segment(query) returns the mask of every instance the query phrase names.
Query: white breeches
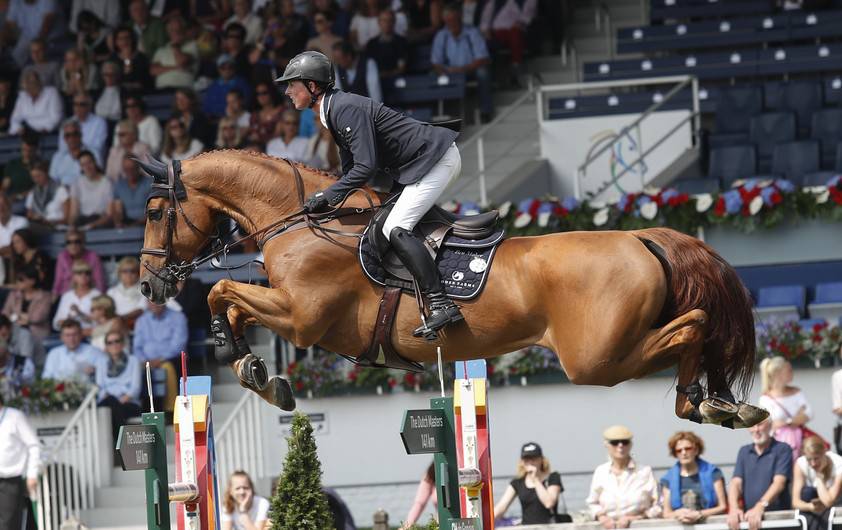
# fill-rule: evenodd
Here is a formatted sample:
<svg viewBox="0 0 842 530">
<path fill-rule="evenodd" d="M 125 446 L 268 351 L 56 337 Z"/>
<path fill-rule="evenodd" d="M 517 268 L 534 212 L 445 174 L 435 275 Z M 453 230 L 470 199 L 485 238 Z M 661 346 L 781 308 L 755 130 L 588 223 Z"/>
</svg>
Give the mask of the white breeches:
<svg viewBox="0 0 842 530">
<path fill-rule="evenodd" d="M 409 231 L 413 229 L 423 216 L 436 202 L 447 186 L 461 172 L 461 157 L 455 141 L 440 159 L 425 176 L 416 182 L 405 187 L 383 225 L 383 232 L 388 240 L 393 229 L 399 227 Z"/>
</svg>

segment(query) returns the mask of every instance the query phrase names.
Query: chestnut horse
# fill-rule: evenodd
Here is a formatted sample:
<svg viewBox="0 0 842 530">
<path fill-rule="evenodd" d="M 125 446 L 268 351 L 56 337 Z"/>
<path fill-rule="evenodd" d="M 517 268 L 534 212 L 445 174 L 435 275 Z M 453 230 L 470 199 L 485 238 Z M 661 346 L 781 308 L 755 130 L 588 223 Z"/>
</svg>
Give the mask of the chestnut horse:
<svg viewBox="0 0 842 530">
<path fill-rule="evenodd" d="M 447 361 L 497 356 L 535 344 L 554 350 L 569 379 L 576 384 L 612 386 L 629 379 L 640 378 L 678 364 L 678 391 L 674 410 L 679 417 L 736 427 L 750 426 L 767 417 L 765 411 L 734 399 L 732 387 L 745 396 L 754 374 L 755 342 L 751 300 L 732 267 L 703 242 L 670 229 L 658 228 L 627 232 L 612 231 L 559 233 L 534 237 L 512 237 L 500 243 L 484 291 L 474 300 L 459 302 L 466 321 L 444 328 L 436 345 L 411 335 L 420 320 L 418 306 L 412 296 L 404 294 L 393 326 L 392 345 L 408 361 L 434 362 L 439 344 Z M 300 348 L 315 345 L 356 358 L 369 348 L 382 291 L 364 276 L 357 257 L 358 236 L 365 230 L 370 214 L 340 218 L 321 225 L 336 231 L 331 233 L 307 223 L 303 229 L 287 230 L 262 244 L 269 287 L 220 280 L 207 296 L 211 314 L 227 315 L 231 336 L 242 347 L 244 326 L 263 325 Z M 143 294 L 157 304 L 176 294 L 176 278 L 166 266 L 191 262 L 205 246 L 217 222 L 229 216 L 249 233 L 257 233 L 284 218 L 301 219 L 301 198 L 329 186 L 336 177 L 261 154 L 225 150 L 205 153 L 174 167 L 141 163 L 159 185 L 148 201 L 141 284 Z M 350 195 L 344 206 L 364 208 L 371 206 L 363 192 Z M 272 392 L 243 383 L 273 404 L 279 404 Z M 230 364 L 242 381 L 246 381 L 236 360 Z M 180 194 L 169 193 L 167 178 Z"/>
</svg>

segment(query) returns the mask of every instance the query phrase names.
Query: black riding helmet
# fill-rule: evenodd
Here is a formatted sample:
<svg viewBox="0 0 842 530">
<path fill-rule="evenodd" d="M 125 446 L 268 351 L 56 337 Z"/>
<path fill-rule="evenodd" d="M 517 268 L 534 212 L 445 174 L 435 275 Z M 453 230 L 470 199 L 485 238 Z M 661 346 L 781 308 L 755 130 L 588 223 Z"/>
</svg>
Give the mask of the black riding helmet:
<svg viewBox="0 0 842 530">
<path fill-rule="evenodd" d="M 305 81 L 312 81 L 326 90 L 334 85 L 334 70 L 333 65 L 328 57 L 321 53 L 316 51 L 305 51 L 292 58 L 286 67 L 282 76 L 275 80 L 276 83 L 286 83 L 297 80 Z M 311 108 L 315 103 L 318 95 L 312 92 L 307 85 L 307 88 L 311 95 Z"/>
</svg>

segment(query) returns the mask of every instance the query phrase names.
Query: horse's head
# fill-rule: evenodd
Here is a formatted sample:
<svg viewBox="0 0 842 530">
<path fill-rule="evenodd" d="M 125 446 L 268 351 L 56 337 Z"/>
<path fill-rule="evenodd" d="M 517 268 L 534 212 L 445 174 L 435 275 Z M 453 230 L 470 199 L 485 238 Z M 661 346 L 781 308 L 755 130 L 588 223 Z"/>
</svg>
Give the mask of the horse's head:
<svg viewBox="0 0 842 530">
<path fill-rule="evenodd" d="M 145 163 L 137 161 L 143 170 L 153 178 L 153 187 L 147 200 L 145 233 L 141 259 L 142 269 L 140 284 L 142 294 L 153 303 L 162 304 L 179 292 L 178 282 L 186 278 L 193 269 L 186 265 L 193 259 L 208 240 L 214 226 L 214 215 L 211 209 L 204 205 L 194 190 L 189 190 L 195 195 L 188 199 L 188 190 L 181 178 L 181 166 L 179 161 L 169 165 L 153 160 Z"/>
</svg>

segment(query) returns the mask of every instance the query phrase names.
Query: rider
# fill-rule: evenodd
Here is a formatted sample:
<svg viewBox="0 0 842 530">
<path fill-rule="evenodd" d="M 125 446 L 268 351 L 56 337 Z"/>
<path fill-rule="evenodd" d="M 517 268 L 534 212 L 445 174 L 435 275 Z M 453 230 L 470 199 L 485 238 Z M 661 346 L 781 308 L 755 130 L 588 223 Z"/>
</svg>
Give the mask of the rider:
<svg viewBox="0 0 842 530">
<path fill-rule="evenodd" d="M 411 273 L 428 302 L 427 328 L 421 326 L 414 331 L 414 336 L 422 336 L 429 330 L 435 331 L 449 324 L 463 319 L 460 309 L 445 295 L 436 264 L 422 242 L 413 232 L 414 227 L 434 204 L 450 181 L 461 171 L 461 159 L 455 140 L 458 132 L 416 121 L 368 98 L 334 89 L 334 66 L 323 53 L 307 51 L 294 56 L 276 83 L 288 83 L 285 92 L 299 111 L 309 107 L 319 115 L 321 122 L 331 133 L 339 148 L 343 175 L 336 183 L 310 196 L 303 207 L 306 213 L 317 213 L 327 211 L 341 203 L 352 190 L 363 186 L 380 170 L 405 187 L 383 225 L 383 233 L 401 261 Z"/>
</svg>

